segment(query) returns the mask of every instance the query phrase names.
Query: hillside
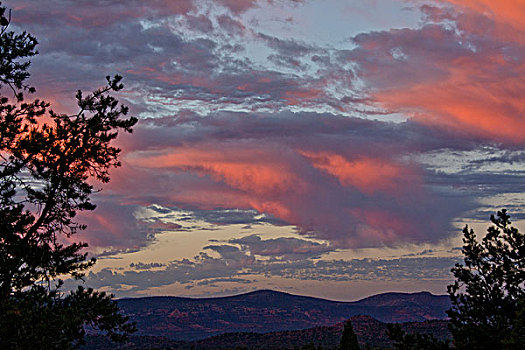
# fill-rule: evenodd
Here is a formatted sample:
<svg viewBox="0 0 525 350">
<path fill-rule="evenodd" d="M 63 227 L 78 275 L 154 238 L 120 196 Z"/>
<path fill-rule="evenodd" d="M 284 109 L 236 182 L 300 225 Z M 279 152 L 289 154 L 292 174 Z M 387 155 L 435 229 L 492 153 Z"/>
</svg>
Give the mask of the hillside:
<svg viewBox="0 0 525 350">
<path fill-rule="evenodd" d="M 268 290 L 253 292 L 229 297 L 200 299 L 173 297 L 155 297 L 120 299 L 118 303 L 124 313 L 130 316 L 137 324 L 138 331 L 136 335 L 165 337 L 171 340 L 184 340 L 189 341 L 201 339 L 215 335 L 234 332 L 249 332 L 264 333 L 276 331 L 297 330 L 336 324 L 356 315 L 368 315 L 382 322 L 411 322 L 446 318 L 445 310 L 450 306 L 448 297 L 433 295 L 427 292 L 413 293 L 385 293 L 353 302 L 339 302 L 310 297 L 300 296 Z"/>
<path fill-rule="evenodd" d="M 324 349 L 336 349 L 339 343 L 343 326 L 343 322 L 330 326 L 322 326 L 301 330 L 260 333 L 247 332 L 243 333 L 228 333 L 215 336 L 196 341 L 176 341 L 163 337 L 155 337 L 135 336 L 131 338 L 130 342 L 123 344 L 120 348 L 132 350 L 153 349 L 194 350 L 204 350 L 215 349 L 220 350 L 235 349 L 262 350 L 285 349 L 298 349 L 309 344 L 322 347 Z M 362 348 L 368 347 L 381 348 L 392 348 L 392 343 L 388 338 L 386 324 L 368 316 L 355 316 L 351 318 L 353 327 Z M 434 320 L 430 321 L 401 323 L 402 328 L 409 333 L 417 332 L 431 334 L 442 340 L 450 338 L 450 334 L 447 328 L 447 321 L 441 320 Z M 118 348 L 106 340 L 100 337 L 89 337 L 87 346 L 83 346 L 83 350 L 92 350 L 97 349 L 101 350 Z"/>
</svg>

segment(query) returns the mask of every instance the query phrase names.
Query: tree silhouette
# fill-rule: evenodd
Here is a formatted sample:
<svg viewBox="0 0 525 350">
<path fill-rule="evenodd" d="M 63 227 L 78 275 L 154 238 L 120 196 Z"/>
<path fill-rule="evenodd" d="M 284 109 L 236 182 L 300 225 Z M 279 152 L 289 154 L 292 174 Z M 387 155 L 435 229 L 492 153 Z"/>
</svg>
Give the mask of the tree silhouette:
<svg viewBox="0 0 525 350">
<path fill-rule="evenodd" d="M 358 350 L 359 348 L 357 337 L 353 329 L 350 319 L 345 322 L 339 347 L 340 350 Z"/>
<path fill-rule="evenodd" d="M 512 331 L 510 332 L 510 336 L 503 341 L 506 348 L 513 349 L 523 349 L 525 342 L 525 299 L 521 298 L 518 302 L 518 307 L 514 315 L 515 317 L 513 323 Z"/>
<path fill-rule="evenodd" d="M 525 270 L 525 236 L 511 225 L 510 217 L 505 209 L 497 212 L 497 217 L 491 216 L 492 225 L 488 229 L 487 235 L 479 243 L 474 232 L 466 226 L 463 231 L 464 236 L 463 243 L 464 264 L 457 264 L 452 270 L 456 280 L 448 289 L 452 304 L 452 308 L 447 311 L 450 318 L 449 327 L 453 335 L 455 347 L 459 349 L 497 349 L 512 348 L 521 349 L 525 348 L 524 334 Z"/>
<path fill-rule="evenodd" d="M 95 259 L 87 259 L 87 254 L 81 251 L 88 245 L 81 242 L 69 243 L 65 240 L 86 227 L 73 220 L 79 211 L 96 209 L 89 199 L 94 190 L 91 179 L 105 183 L 109 181 L 109 169 L 120 165 L 118 158 L 120 150 L 110 144 L 121 131 L 130 132 L 137 120 L 133 117 L 123 118 L 129 110 L 108 93 L 122 89 L 121 77 L 107 78 L 107 85 L 86 96 L 79 91 L 76 95 L 79 111 L 72 115 L 59 114 L 48 109 L 49 103 L 39 100 L 25 103 L 24 94 L 36 92 L 26 81 L 29 76 L 30 57 L 36 55 L 37 39 L 25 32 L 17 34 L 8 30 L 11 15 L 0 3 L 0 226 L 0 348 L 37 349 L 72 348 L 81 343 L 87 326 L 104 331 L 114 340 L 122 339 L 135 328 L 118 310 L 110 295 L 79 287 L 76 291 L 68 293 L 61 292 L 61 276 L 81 278 L 85 270 L 95 264 Z"/>
<path fill-rule="evenodd" d="M 449 341 L 440 341 L 430 334 L 423 334 L 419 333 L 407 334 L 402 330 L 399 324 L 390 323 L 386 325 L 388 326 L 387 334 L 390 340 L 394 341 L 394 349 L 399 350 L 445 350 L 450 349 Z"/>
</svg>

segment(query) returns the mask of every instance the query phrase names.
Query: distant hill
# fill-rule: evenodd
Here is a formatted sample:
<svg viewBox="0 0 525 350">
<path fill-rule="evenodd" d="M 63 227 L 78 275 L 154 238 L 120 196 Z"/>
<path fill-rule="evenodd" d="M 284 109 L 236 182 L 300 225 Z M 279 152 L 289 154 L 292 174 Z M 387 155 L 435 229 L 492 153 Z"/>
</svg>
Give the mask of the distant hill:
<svg viewBox="0 0 525 350">
<path fill-rule="evenodd" d="M 250 332 L 240 333 L 227 333 L 195 341 L 176 341 L 163 337 L 133 336 L 128 343 L 121 345 L 121 349 L 135 350 L 150 349 L 197 350 L 256 349 L 260 350 L 281 349 L 298 349 L 309 344 L 322 347 L 324 349 L 337 349 L 343 329 L 343 322 L 330 326 L 322 326 L 301 330 L 271 332 L 262 334 Z M 369 316 L 355 316 L 351 318 L 353 327 L 362 348 L 372 347 L 377 348 L 391 348 L 394 344 L 388 339 L 386 323 L 381 322 Z M 452 338 L 447 328 L 447 321 L 441 320 L 432 320 L 430 321 L 402 323 L 402 328 L 409 333 L 417 332 L 433 335 L 437 338 L 443 340 Z M 102 337 L 89 337 L 87 345 L 81 350 L 106 350 L 118 348 Z"/>
<path fill-rule="evenodd" d="M 135 335 L 164 337 L 171 340 L 183 340 L 188 341 L 197 340 L 216 335 L 234 332 L 249 332 L 264 333 L 276 331 L 298 330 L 321 326 L 334 325 L 356 315 L 368 315 L 382 322 L 412 322 L 446 318 L 445 310 L 450 307 L 449 296 L 436 296 L 427 292 L 411 293 L 387 293 L 374 296 L 354 302 L 339 302 L 310 297 L 300 296 L 268 290 L 263 290 L 229 297 L 211 298 L 152 297 L 123 299 L 118 300 L 119 305 L 124 313 L 137 323 L 138 331 Z"/>
</svg>

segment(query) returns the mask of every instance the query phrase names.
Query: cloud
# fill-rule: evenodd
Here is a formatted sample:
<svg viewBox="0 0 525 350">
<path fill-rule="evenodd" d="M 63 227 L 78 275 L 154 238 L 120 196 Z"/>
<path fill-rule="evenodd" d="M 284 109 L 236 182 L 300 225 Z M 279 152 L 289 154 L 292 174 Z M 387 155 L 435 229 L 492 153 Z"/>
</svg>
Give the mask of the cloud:
<svg viewBox="0 0 525 350">
<path fill-rule="evenodd" d="M 218 0 L 218 4 L 219 3 L 230 9 L 233 13 L 238 14 L 256 6 L 258 0 Z"/>
<path fill-rule="evenodd" d="M 234 14 L 238 15 L 244 12 L 261 4 L 273 4 L 279 1 L 271 0 L 217 0 L 217 2 L 221 4 L 230 10 Z M 290 2 L 297 4 L 304 2 L 304 0 L 291 0 Z"/>
<path fill-rule="evenodd" d="M 237 34 L 241 35 L 246 31 L 246 27 L 238 20 L 236 20 L 231 17 L 227 15 L 222 15 L 217 18 L 217 19 L 219 26 L 223 29 L 228 33 L 233 34 Z"/>
<path fill-rule="evenodd" d="M 146 270 L 156 268 L 160 268 L 166 266 L 165 264 L 159 263 L 145 263 L 140 262 L 136 263 L 131 263 L 129 266 L 130 268 L 138 270 Z"/>
<path fill-rule="evenodd" d="M 231 246 L 210 246 L 205 249 L 213 250 L 220 254 L 220 258 L 216 258 L 209 256 L 206 252 L 202 252 L 192 260 L 185 259 L 173 261 L 164 268 L 132 270 L 124 271 L 114 271 L 110 269 L 104 269 L 96 273 L 90 272 L 87 276 L 87 280 L 89 285 L 97 288 L 111 286 L 117 290 L 123 288 L 129 291 L 136 292 L 147 288 L 165 286 L 177 282 L 183 284 L 206 279 L 223 278 L 228 278 L 238 274 L 239 271 L 255 262 L 254 258 L 241 252 L 238 248 Z M 68 285 L 75 283 L 72 281 L 68 281 Z"/>
<path fill-rule="evenodd" d="M 412 185 L 419 180 L 415 174 L 410 174 L 410 168 L 405 166 L 395 164 L 387 160 L 368 158 L 360 158 L 353 160 L 349 160 L 337 154 L 327 153 L 302 153 L 312 161 L 313 166 L 326 172 L 331 175 L 335 176 L 343 186 L 353 187 L 364 193 L 371 194 L 378 191 L 382 191 L 393 192 L 405 187 L 409 184 Z M 401 183 L 402 180 L 405 184 Z"/>
<path fill-rule="evenodd" d="M 258 280 L 257 276 L 263 276 L 270 279 L 274 277 L 303 281 L 329 281 L 333 282 L 358 281 L 450 280 L 450 268 L 460 257 L 444 257 L 422 256 L 434 253 L 428 249 L 417 254 L 389 259 L 357 259 L 339 260 L 319 258 L 334 250 L 325 244 L 298 238 L 286 238 L 264 239 L 257 235 L 250 235 L 224 242 L 214 242 L 206 247 L 192 259 L 174 260 L 168 263 L 130 263 L 130 269 L 114 269 L 106 268 L 96 273 L 91 272 L 87 275 L 86 284 L 98 288 L 110 288 L 119 294 L 134 295 L 146 292 L 150 289 L 162 287 L 177 283 L 185 285 L 188 290 L 196 286 L 214 286 L 225 283 L 252 283 Z M 67 288 L 74 286 L 76 282 L 69 279 L 66 283 Z"/>
<path fill-rule="evenodd" d="M 265 31 L 247 16 L 256 6 L 269 13 L 284 3 L 277 1 L 158 1 L 146 2 L 133 1 L 125 6 L 119 1 L 53 2 L 53 6 L 41 7 L 34 1 L 23 0 L 14 5 L 14 21 L 39 37 L 41 54 L 35 58 L 33 75 L 40 95 L 58 101 L 58 110 L 74 110 L 73 104 L 62 98 L 79 88 L 91 90 L 109 73 L 123 73 L 128 89 L 119 95 L 141 119 L 133 135 L 122 135 L 118 142 L 124 150 L 123 167 L 112 172 L 112 181 L 97 198 L 100 210 L 85 215 L 90 230 L 81 236 L 93 246 L 115 249 L 139 249 L 150 242 L 158 231 L 181 229 L 168 221 L 137 220 L 135 210 L 156 204 L 166 208 L 183 208 L 211 223 L 257 222 L 249 212 L 265 213 L 274 224 L 292 224 L 303 235 L 329 241 L 332 248 L 393 246 L 410 242 L 438 242 L 454 232 L 451 222 L 479 205 L 479 197 L 519 190 L 521 171 L 498 173 L 471 159 L 463 159 L 462 172 L 447 172 L 449 158 L 443 156 L 441 163 L 426 164 L 422 159 L 465 152 L 478 153 L 488 146 L 510 152 L 500 157 L 500 164 L 523 163 L 516 152 L 523 144 L 524 43 L 509 31 L 522 32 L 519 8 L 499 7 L 487 1 L 444 2 L 420 7 L 423 18 L 418 27 L 360 33 L 346 43 L 330 46 Z M 388 122 L 393 114 L 404 122 Z"/>
<path fill-rule="evenodd" d="M 79 232 L 66 240 L 71 241 L 82 241 L 88 243 L 90 252 L 96 255 L 109 255 L 113 253 L 122 251 L 129 252 L 137 251 L 155 240 L 155 235 L 160 232 L 173 231 L 180 231 L 184 229 L 181 225 L 171 222 L 166 222 L 156 218 L 143 219 L 137 217 L 136 213 L 142 207 L 135 204 L 131 204 L 123 202 L 121 197 L 107 196 L 96 196 L 95 201 L 97 208 L 93 211 L 86 211 L 79 214 L 77 219 L 79 223 L 87 225 L 87 229 Z"/>
<path fill-rule="evenodd" d="M 128 160 L 137 166 L 151 169 L 162 168 L 180 169 L 184 171 L 188 171 L 203 175 L 210 174 L 216 181 L 223 181 L 232 187 L 247 191 L 262 192 L 286 192 L 296 184 L 298 180 L 289 169 L 285 161 L 281 162 L 277 159 L 273 159 L 270 152 L 260 148 L 250 149 L 246 147 L 240 149 L 237 145 L 231 149 L 225 147 L 219 151 L 211 150 L 208 144 L 203 147 L 167 149 L 162 152 L 135 153 L 129 156 Z"/>
<path fill-rule="evenodd" d="M 462 137 L 482 142 L 495 142 L 510 145 L 523 144 L 525 139 L 521 131 L 525 125 L 521 103 L 525 86 L 521 77 L 524 73 L 522 59 L 525 54 L 525 46 L 499 30 L 505 20 L 509 20 L 512 27 L 518 26 L 519 33 L 524 29 L 517 17 L 512 15 L 507 4 L 500 9 L 484 1 L 461 2 L 471 12 L 451 14 L 441 9 L 424 8 L 431 20 L 418 28 L 393 29 L 386 31 L 360 34 L 353 38 L 356 48 L 339 54 L 343 61 L 350 60 L 356 63 L 358 75 L 363 80 L 376 103 L 389 111 L 408 114 L 417 122 L 431 127 L 448 129 Z M 519 14 L 518 4 L 513 9 Z"/>
<path fill-rule="evenodd" d="M 254 281 L 252 280 L 245 279 L 239 278 L 214 278 L 216 279 L 211 279 L 199 281 L 196 285 L 201 286 L 216 286 L 216 283 L 235 283 L 250 284 Z M 235 288 L 232 290 L 242 292 L 242 288 Z"/>
<path fill-rule="evenodd" d="M 221 112 L 203 116 L 189 113 L 174 117 L 141 121 L 133 137 L 124 139 L 125 149 L 124 166 L 114 184 L 110 183 L 108 190 L 112 193 L 125 193 L 127 188 L 135 188 L 134 193 L 125 194 L 125 201 L 187 208 L 202 213 L 208 210 L 224 209 L 221 220 L 211 217 L 204 219 L 213 222 L 228 222 L 228 209 L 255 210 L 297 227 L 304 234 L 327 240 L 339 247 L 359 247 L 400 244 L 404 242 L 435 242 L 445 238 L 453 231 L 450 222 L 457 216 L 472 208 L 473 200 L 468 192 L 462 194 L 462 200 L 448 203 L 451 197 L 455 198 L 452 179 L 448 179 L 438 191 L 426 181 L 433 181 L 434 174 L 410 159 L 413 155 L 437 149 L 449 144 L 447 138 L 439 139 L 444 136 L 413 127 L 410 123 L 400 124 L 371 121 L 328 114 L 300 113 L 256 114 Z M 469 144 L 463 145 L 459 147 L 470 148 Z"/>
<path fill-rule="evenodd" d="M 190 30 L 193 31 L 204 33 L 209 33 L 213 31 L 213 24 L 212 22 L 207 16 L 203 15 L 194 16 L 190 15 L 186 15 L 184 19 Z"/>
<path fill-rule="evenodd" d="M 218 283 L 252 283 L 256 280 L 246 278 L 246 276 L 264 276 L 268 278 L 276 277 L 304 281 L 328 281 L 332 282 L 359 281 L 440 280 L 446 281 L 450 280 L 450 267 L 460 260 L 455 257 L 406 257 L 390 259 L 361 259 L 339 260 L 323 260 L 315 261 L 310 259 L 266 260 L 256 259 L 252 256 L 233 246 L 226 245 L 209 247 L 219 253 L 219 257 L 212 257 L 203 252 L 192 260 L 187 259 L 174 261 L 164 267 L 156 266 L 152 269 L 145 269 L 121 271 L 114 271 L 106 269 L 96 273 L 90 272 L 86 280 L 87 285 L 98 288 L 109 287 L 120 294 L 132 295 L 144 292 L 151 288 L 165 286 L 175 283 L 184 284 L 188 289 L 194 286 L 210 285 Z M 266 244 L 279 246 L 283 241 L 261 240 Z M 253 237 L 249 237 L 244 241 L 254 241 Z M 68 286 L 74 281 L 67 281 Z M 262 242 L 255 242 L 256 246 Z"/>
<path fill-rule="evenodd" d="M 525 14 L 525 4 L 519 1 L 510 1 L 496 2 L 488 0 L 467 0 L 463 1 L 457 0 L 444 0 L 443 2 L 452 4 L 456 6 L 456 10 L 459 9 L 463 11 L 463 15 L 469 19 L 460 23 L 461 28 L 470 32 L 473 32 L 492 35 L 504 41 L 517 41 L 524 44 L 523 36 L 518 34 L 524 32 Z M 487 26 L 484 30 L 474 23 L 483 22 Z"/>
<path fill-rule="evenodd" d="M 133 91 L 121 95 L 132 105 L 134 113 L 150 115 L 168 115 L 190 106 L 200 112 L 227 108 L 237 110 L 279 110 L 290 106 L 313 109 L 319 106 L 329 109 L 354 109 L 332 92 L 335 82 L 325 73 L 321 79 L 315 70 L 325 69 L 323 60 L 310 60 L 312 55 L 329 55 L 328 50 L 291 39 L 285 40 L 263 33 L 245 19 L 220 11 L 210 2 L 178 1 L 174 3 L 165 1 L 142 2 L 136 1 L 125 7 L 120 1 L 100 2 L 81 2 L 73 6 L 65 1 L 57 1 L 54 5 L 36 11 L 37 5 L 34 1 L 24 0 L 15 8 L 16 24 L 38 36 L 40 53 L 33 62 L 33 77 L 39 96 L 61 102 L 53 107 L 70 112 L 75 110 L 74 103 L 66 103 L 77 89 L 91 90 L 102 84 L 105 75 L 118 73 L 126 77 L 126 84 Z M 254 6 L 279 7 L 282 3 L 261 1 L 224 1 L 223 5 L 238 14 Z M 348 96 L 352 95 L 351 86 L 345 83 L 344 91 L 337 92 Z M 255 51 L 247 45 L 247 40 L 256 47 Z M 302 57 L 298 61 L 290 57 Z"/>
<path fill-rule="evenodd" d="M 231 225 L 235 224 L 258 225 L 268 223 L 274 225 L 285 225 L 285 222 L 274 217 L 266 215 L 260 215 L 256 210 L 224 209 L 217 209 L 213 210 L 194 210 L 191 212 L 193 220 L 200 220 L 217 225 Z"/>
<path fill-rule="evenodd" d="M 149 229 L 147 225 L 143 222 L 138 221 L 133 214 L 137 206 L 131 205 L 105 198 L 105 200 L 97 202 L 97 209 L 92 212 L 83 212 L 78 216 L 78 221 L 83 224 L 87 224 L 88 229 L 80 232 L 71 238 L 75 241 L 80 240 L 88 243 L 93 252 L 101 253 L 98 248 L 103 248 L 104 251 L 120 250 L 131 251 L 136 251 L 154 239 L 154 229 Z"/>
<path fill-rule="evenodd" d="M 87 1 L 81 0 L 74 3 L 64 0 L 58 0 L 54 1 L 44 8 L 39 9 L 38 14 L 30 8 L 37 3 L 33 0 L 22 0 L 11 6 L 15 12 L 15 22 L 19 24 L 29 25 L 37 23 L 41 25 L 52 27 L 59 23 L 68 27 L 91 28 L 105 28 L 110 27 L 124 18 L 130 18 L 134 19 L 144 17 L 163 17 L 180 14 L 186 14 L 196 9 L 196 5 L 194 0 L 178 0 L 174 2 L 167 0 L 153 0 L 146 2 L 139 0 L 131 0 L 124 3 L 118 0 L 112 0 L 108 1 L 102 0 Z"/>
<path fill-rule="evenodd" d="M 264 240 L 258 235 L 252 235 L 230 240 L 228 242 L 232 244 L 239 244 L 243 250 L 249 251 L 253 255 L 266 256 L 272 258 L 278 258 L 284 260 L 301 260 L 314 257 L 318 257 L 323 254 L 324 254 L 334 250 L 326 244 L 306 240 L 288 237 L 284 237 Z"/>
<path fill-rule="evenodd" d="M 44 97 L 54 97 L 81 88 L 94 88 L 106 73 L 118 72 L 127 76 L 135 95 L 128 97 L 134 108 L 144 114 L 169 115 L 189 106 L 204 114 L 211 110 L 228 109 L 261 111 L 291 109 L 324 110 L 348 114 L 360 113 L 367 115 L 378 112 L 371 107 L 381 107 L 388 111 L 402 113 L 425 125 L 450 129 L 459 137 L 469 137 L 478 140 L 519 144 L 523 142 L 521 111 L 523 84 L 519 78 L 524 72 L 521 64 L 524 53 L 523 44 L 514 33 L 523 31 L 519 4 L 495 5 L 487 0 L 449 1 L 454 7 L 425 5 L 420 8 L 427 21 L 420 27 L 359 34 L 353 38 L 354 49 L 321 47 L 290 38 L 284 39 L 259 31 L 257 27 L 243 18 L 219 11 L 208 2 L 179 1 L 175 3 L 164 1 L 138 2 L 133 6 L 123 6 L 120 1 L 75 3 L 75 11 L 69 2 L 57 1 L 54 6 L 34 12 L 34 2 L 24 0 L 15 7 L 16 20 L 41 38 L 40 55 L 35 61 L 35 80 L 42 83 L 37 86 Z M 274 1 L 225 1 L 219 3 L 237 14 L 259 5 L 269 9 L 282 4 Z M 257 55 L 246 43 L 246 38 L 234 39 L 235 35 L 246 32 L 252 45 L 257 45 Z M 94 78 L 92 71 L 102 63 L 109 70 Z"/>
</svg>

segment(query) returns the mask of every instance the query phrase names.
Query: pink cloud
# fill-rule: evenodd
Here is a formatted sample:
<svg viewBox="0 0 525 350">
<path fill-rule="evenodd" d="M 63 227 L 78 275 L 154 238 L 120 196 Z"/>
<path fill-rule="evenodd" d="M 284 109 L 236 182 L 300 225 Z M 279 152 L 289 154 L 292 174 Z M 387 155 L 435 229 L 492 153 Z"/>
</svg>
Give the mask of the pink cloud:
<svg viewBox="0 0 525 350">
<path fill-rule="evenodd" d="M 407 185 L 402 183 L 409 179 L 413 183 L 415 178 L 410 169 L 405 165 L 403 166 L 390 161 L 374 158 L 366 158 L 360 157 L 354 160 L 350 160 L 340 155 L 331 153 L 317 153 L 305 152 L 304 155 L 311 160 L 314 167 L 323 170 L 339 179 L 342 185 L 354 187 L 367 194 L 372 194 L 378 191 L 384 191 L 394 193 Z"/>
<path fill-rule="evenodd" d="M 164 16 L 188 13 L 196 8 L 195 0 L 179 0 L 175 1 L 165 0 L 152 0 L 148 1 L 134 0 L 130 0 L 125 2 L 117 0 L 103 1 L 80 1 L 74 2 L 62 1 L 42 9 L 39 16 L 33 16 L 34 13 L 28 9 L 36 4 L 31 0 L 22 0 L 16 4 L 13 9 L 16 11 L 16 23 L 35 23 L 43 22 L 64 21 L 68 26 L 88 28 L 97 27 L 106 27 L 120 21 L 124 18 L 138 18 L 150 16 Z"/>
<path fill-rule="evenodd" d="M 335 247 L 358 247 L 397 243 L 410 240 L 423 241 L 435 241 L 444 236 L 433 236 L 420 227 L 429 227 L 433 231 L 446 232 L 447 220 L 442 220 L 443 210 L 453 212 L 455 208 L 443 206 L 441 197 L 431 197 L 416 165 L 400 161 L 400 147 L 382 146 L 380 138 L 363 145 L 360 140 L 341 136 L 362 127 L 369 133 L 368 122 L 325 116 L 319 121 L 314 114 L 291 118 L 270 116 L 249 117 L 222 113 L 203 117 L 186 117 L 179 120 L 152 120 L 150 124 L 144 124 L 129 141 L 122 177 L 118 177 L 118 188 L 110 184 L 110 193 L 125 193 L 134 188 L 134 193 L 127 194 L 128 203 L 134 203 L 133 198 L 163 205 L 206 210 L 221 208 L 254 209 L 259 212 L 268 214 L 297 227 L 300 232 L 331 241 Z M 371 135 L 362 137 L 374 140 Z"/>
<path fill-rule="evenodd" d="M 464 137 L 472 137 L 491 142 L 502 142 L 508 144 L 524 144 L 525 136 L 521 131 L 525 126 L 525 116 L 523 112 L 522 102 L 525 97 L 525 82 L 520 77 L 525 76 L 525 65 L 522 60 L 525 55 L 525 45 L 518 39 L 525 28 L 523 17 L 522 5 L 515 2 L 493 2 L 479 1 L 458 2 L 457 13 L 440 9 L 424 8 L 433 21 L 454 20 L 460 30 L 456 31 L 444 24 L 430 23 L 416 29 L 393 30 L 359 35 L 354 39 L 358 46 L 348 57 L 355 60 L 360 68 L 359 74 L 368 84 L 372 98 L 381 106 L 390 111 L 401 112 L 413 117 L 414 121 L 433 127 L 441 127 Z"/>
<path fill-rule="evenodd" d="M 249 9 L 255 7 L 257 4 L 258 0 L 218 0 L 219 3 L 228 8 L 234 13 L 237 14 L 244 12 Z"/>
<path fill-rule="evenodd" d="M 162 168 L 168 171 L 192 173 L 201 176 L 210 176 L 214 182 L 224 183 L 230 191 L 224 190 L 218 193 L 210 193 L 205 189 L 189 195 L 175 196 L 178 201 L 202 204 L 208 206 L 212 204 L 233 207 L 253 208 L 261 212 L 266 212 L 286 220 L 292 219 L 291 209 L 279 199 L 285 196 L 304 192 L 307 185 L 294 171 L 284 158 L 279 157 L 273 149 L 257 148 L 252 145 L 236 145 L 232 147 L 208 144 L 196 147 L 183 147 L 152 152 L 138 153 L 128 157 L 128 161 L 137 167 L 152 169 Z M 198 192 L 203 192 L 200 200 Z"/>
<path fill-rule="evenodd" d="M 522 44 L 525 43 L 524 36 L 517 33 L 523 34 L 525 30 L 525 2 L 518 0 L 504 0 L 500 1 L 482 0 L 442 0 L 442 2 L 453 4 L 461 11 L 465 12 L 465 18 L 460 24 L 461 28 L 471 32 L 482 33 L 493 35 L 505 41 L 517 41 Z M 488 26 L 484 28 L 476 23 L 482 21 L 481 17 L 485 17 L 491 21 L 483 23 Z"/>
<path fill-rule="evenodd" d="M 299 180 L 291 170 L 289 165 L 283 160 L 275 158 L 273 154 L 261 149 L 252 149 L 240 148 L 215 150 L 216 145 L 208 145 L 203 147 L 195 148 L 183 147 L 175 149 L 163 150 L 161 154 L 146 154 L 142 156 L 138 154 L 136 159 L 128 158 L 137 166 L 152 168 L 172 168 L 176 170 L 194 172 L 198 174 L 210 174 L 216 181 L 224 181 L 229 185 L 235 188 L 256 193 L 282 193 L 301 186 Z"/>
</svg>

